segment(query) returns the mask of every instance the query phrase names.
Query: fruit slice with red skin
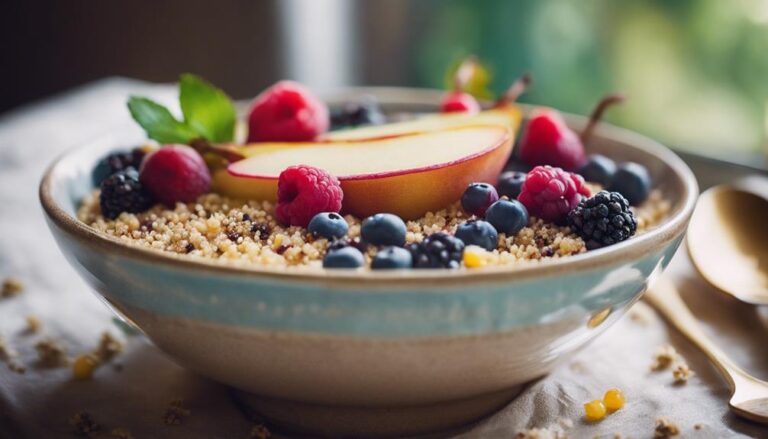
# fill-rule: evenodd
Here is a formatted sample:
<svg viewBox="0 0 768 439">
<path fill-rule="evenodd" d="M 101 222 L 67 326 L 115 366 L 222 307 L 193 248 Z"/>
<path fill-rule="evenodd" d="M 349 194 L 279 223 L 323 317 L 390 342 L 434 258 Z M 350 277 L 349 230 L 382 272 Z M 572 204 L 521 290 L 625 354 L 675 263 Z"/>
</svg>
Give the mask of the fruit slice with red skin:
<svg viewBox="0 0 768 439">
<path fill-rule="evenodd" d="M 442 130 L 471 125 L 501 125 L 510 129 L 513 135 L 517 133 L 522 120 L 522 113 L 519 107 L 513 104 L 506 104 L 476 114 L 462 113 L 447 113 L 433 114 L 412 120 L 381 125 L 334 131 L 321 136 L 321 140 L 358 140 L 391 136 L 395 136 L 412 133 Z"/>
<path fill-rule="evenodd" d="M 321 168 L 338 178 L 344 193 L 342 212 L 362 217 L 381 212 L 393 213 L 405 219 L 415 219 L 430 211 L 439 210 L 459 200 L 467 185 L 472 182 L 495 182 L 512 150 L 512 137 L 508 129 L 502 126 L 481 125 L 459 127 L 438 131 L 356 141 L 260 144 L 244 146 L 238 151 L 249 158 L 230 164 L 227 170 L 217 170 L 214 175 L 214 188 L 223 194 L 237 198 L 264 200 L 276 200 L 278 174 L 289 165 L 303 164 Z"/>
</svg>

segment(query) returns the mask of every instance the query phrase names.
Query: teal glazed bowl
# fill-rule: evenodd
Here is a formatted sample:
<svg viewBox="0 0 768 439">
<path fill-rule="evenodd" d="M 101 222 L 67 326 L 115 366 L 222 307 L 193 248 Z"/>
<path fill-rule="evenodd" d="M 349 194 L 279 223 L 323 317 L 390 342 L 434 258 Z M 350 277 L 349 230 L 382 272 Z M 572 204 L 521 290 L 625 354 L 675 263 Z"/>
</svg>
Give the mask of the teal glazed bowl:
<svg viewBox="0 0 768 439">
<path fill-rule="evenodd" d="M 77 204 L 91 191 L 90 172 L 96 161 L 108 151 L 143 141 L 143 133 L 132 125 L 66 153 L 49 168 L 40 185 L 40 197 L 50 229 L 67 259 L 90 285 L 121 315 L 142 330 L 156 345 L 183 366 L 234 388 L 243 405 L 276 428 L 288 431 L 338 437 L 415 435 L 459 427 L 501 408 L 513 398 L 521 385 L 548 373 L 609 327 L 640 297 L 650 281 L 663 270 L 680 244 L 699 192 L 691 170 L 672 152 L 654 141 L 623 129 L 601 124 L 589 149 L 621 161 L 630 160 L 645 164 L 652 174 L 654 185 L 673 206 L 668 217 L 655 228 L 620 244 L 575 256 L 513 267 L 472 270 L 415 270 L 399 272 L 357 272 L 233 266 L 131 246 L 118 239 L 102 235 L 76 219 Z M 338 102 L 364 94 L 377 96 L 387 112 L 410 112 L 432 108 L 441 94 L 425 90 L 367 88 L 346 90 L 333 96 Z M 578 129 L 584 125 L 584 118 L 567 117 L 568 124 Z"/>
</svg>

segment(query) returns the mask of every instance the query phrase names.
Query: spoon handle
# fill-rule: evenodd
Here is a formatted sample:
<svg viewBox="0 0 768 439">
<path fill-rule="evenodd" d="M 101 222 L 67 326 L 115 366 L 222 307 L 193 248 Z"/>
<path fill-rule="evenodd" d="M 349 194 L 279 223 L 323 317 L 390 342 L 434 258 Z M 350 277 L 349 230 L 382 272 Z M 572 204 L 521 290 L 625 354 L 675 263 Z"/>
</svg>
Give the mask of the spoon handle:
<svg viewBox="0 0 768 439">
<path fill-rule="evenodd" d="M 665 277 L 660 277 L 646 293 L 644 297 L 653 307 L 661 313 L 668 322 L 674 326 L 703 352 L 717 368 L 721 375 L 727 382 L 732 392 L 736 390 L 737 383 L 745 380 L 750 381 L 754 379 L 745 371 L 738 366 L 717 346 L 711 341 L 701 329 L 697 321 L 683 301 L 673 283 Z"/>
</svg>

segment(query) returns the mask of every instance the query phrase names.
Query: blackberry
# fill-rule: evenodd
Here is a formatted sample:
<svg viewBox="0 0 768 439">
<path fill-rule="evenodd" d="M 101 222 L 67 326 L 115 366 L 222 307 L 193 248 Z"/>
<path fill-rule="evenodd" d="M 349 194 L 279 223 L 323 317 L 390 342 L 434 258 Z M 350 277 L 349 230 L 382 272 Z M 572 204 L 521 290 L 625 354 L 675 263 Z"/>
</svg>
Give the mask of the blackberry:
<svg viewBox="0 0 768 439">
<path fill-rule="evenodd" d="M 331 129 L 347 128 L 366 125 L 379 125 L 384 123 L 385 118 L 377 102 L 373 98 L 369 98 L 356 102 L 351 102 L 347 103 L 342 107 L 331 112 Z"/>
<path fill-rule="evenodd" d="M 412 253 L 413 264 L 414 268 L 456 268 L 460 267 L 465 245 L 460 239 L 443 232 L 437 232 L 427 237 L 419 243 L 412 243 L 406 248 Z"/>
<path fill-rule="evenodd" d="M 137 169 L 130 167 L 126 169 L 119 171 L 109 176 L 101 183 L 100 204 L 102 214 L 107 218 L 114 219 L 123 212 L 136 213 L 145 211 L 154 204 L 152 197 L 145 190 L 139 180 L 139 175 Z"/>
<path fill-rule="evenodd" d="M 140 148 L 136 148 L 128 152 L 123 151 L 109 154 L 101 159 L 94 168 L 92 172 L 92 179 L 94 186 L 100 186 L 101 182 L 111 175 L 118 171 L 130 168 L 134 168 L 138 170 L 145 155 L 145 151 Z"/>
<path fill-rule="evenodd" d="M 329 244 L 327 250 L 329 252 L 341 249 L 347 247 L 353 247 L 357 249 L 362 253 L 366 253 L 368 249 L 368 244 L 356 238 L 351 240 L 347 238 L 341 238 L 333 240 Z"/>
<path fill-rule="evenodd" d="M 567 218 L 568 224 L 585 242 L 589 250 L 611 245 L 626 240 L 636 232 L 637 222 L 630 208 L 627 199 L 618 192 L 601 191 L 593 197 L 583 200 L 569 213 Z"/>
</svg>

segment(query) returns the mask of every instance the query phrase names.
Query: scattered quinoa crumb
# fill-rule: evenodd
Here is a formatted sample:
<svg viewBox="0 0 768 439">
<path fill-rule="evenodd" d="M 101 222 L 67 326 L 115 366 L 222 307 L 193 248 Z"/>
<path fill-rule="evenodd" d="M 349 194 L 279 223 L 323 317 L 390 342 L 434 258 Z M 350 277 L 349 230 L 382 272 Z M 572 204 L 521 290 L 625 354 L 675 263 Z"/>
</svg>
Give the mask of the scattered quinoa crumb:
<svg viewBox="0 0 768 439">
<path fill-rule="evenodd" d="M 51 339 L 46 339 L 38 342 L 35 346 L 38 356 L 38 362 L 39 366 L 49 368 L 64 366 L 68 362 L 64 348 L 57 342 Z"/>
<path fill-rule="evenodd" d="M 513 437 L 516 439 L 568 439 L 571 437 L 567 434 L 566 430 L 573 427 L 573 422 L 569 419 L 560 419 L 558 422 L 545 428 L 532 428 L 520 431 Z"/>
<path fill-rule="evenodd" d="M 26 373 L 26 367 L 21 363 L 14 359 L 13 359 L 7 362 L 7 364 L 8 368 L 13 372 L 20 374 L 22 374 Z"/>
<path fill-rule="evenodd" d="M 91 434 L 100 431 L 100 426 L 93 419 L 90 414 L 84 411 L 80 411 L 71 417 L 69 421 L 74 430 L 73 433 L 80 436 L 90 436 Z"/>
<path fill-rule="evenodd" d="M 629 316 L 632 321 L 642 326 L 648 326 L 653 320 L 653 312 L 649 306 L 645 302 L 640 301 L 630 308 L 629 312 Z"/>
<path fill-rule="evenodd" d="M 5 362 L 9 370 L 16 373 L 23 374 L 26 372 L 26 367 L 21 363 L 17 359 L 17 352 L 10 348 L 5 339 L 0 335 L 0 362 Z"/>
<path fill-rule="evenodd" d="M 134 437 L 127 429 L 121 428 L 114 428 L 110 433 L 110 437 L 113 437 L 117 439 L 134 439 Z"/>
<path fill-rule="evenodd" d="M 190 410 L 183 407 L 183 399 L 175 399 L 170 402 L 163 416 L 163 420 L 166 425 L 178 425 L 182 423 L 183 419 L 187 417 L 191 414 Z"/>
<path fill-rule="evenodd" d="M 42 322 L 36 316 L 30 315 L 26 317 L 26 325 L 25 332 L 29 334 L 35 334 L 39 333 L 42 327 Z"/>
<path fill-rule="evenodd" d="M 654 433 L 654 439 L 667 439 L 679 435 L 680 433 L 679 427 L 669 419 L 665 417 L 660 418 L 656 419 Z"/>
<path fill-rule="evenodd" d="M 271 433 L 267 427 L 262 424 L 257 424 L 252 427 L 249 435 L 250 439 L 268 439 L 271 437 Z"/>
<path fill-rule="evenodd" d="M 124 345 L 109 332 L 105 330 L 102 334 L 97 348 L 94 353 L 101 362 L 108 362 L 114 358 L 117 355 L 123 351 Z"/>
<path fill-rule="evenodd" d="M 8 361 L 17 355 L 10 347 L 4 337 L 0 335 L 0 361 Z"/>
<path fill-rule="evenodd" d="M 4 298 L 8 298 L 16 296 L 22 293 L 24 289 L 23 283 L 19 280 L 15 278 L 11 277 L 7 277 L 3 282 L 0 291 L 0 297 Z"/>
<path fill-rule="evenodd" d="M 128 244 L 176 254 L 183 257 L 204 258 L 222 263 L 248 266 L 297 267 L 320 268 L 329 243 L 326 239 L 312 239 L 305 229 L 295 226 L 287 227 L 278 223 L 274 216 L 274 205 L 266 201 L 245 201 L 228 198 L 215 193 L 204 194 L 192 203 L 177 203 L 173 209 L 158 204 L 145 212 L 136 214 L 123 213 L 114 220 L 105 219 L 100 212 L 99 191 L 95 190 L 84 199 L 78 211 L 78 219 L 96 230 Z M 586 251 L 585 242 L 566 226 L 560 226 L 532 217 L 528 225 L 513 237 L 500 234 L 497 248 L 490 253 L 486 265 L 509 265 L 547 260 L 579 254 Z M 429 212 L 419 219 L 407 222 L 406 243 L 419 242 L 429 235 L 438 232 L 453 233 L 458 225 L 472 218 L 461 207 L 458 202 L 436 212 Z M 643 205 L 634 209 L 638 220 L 638 234 L 656 225 L 669 213 L 670 205 L 655 190 Z M 353 241 L 360 238 L 360 219 L 346 214 L 345 219 L 349 225 L 348 240 Z M 369 262 L 376 249 L 372 247 L 364 253 Z"/>
<path fill-rule="evenodd" d="M 681 385 L 686 384 L 691 377 L 695 374 L 689 367 L 686 363 L 682 362 L 675 365 L 672 371 L 673 376 L 675 384 Z"/>
<path fill-rule="evenodd" d="M 651 366 L 651 371 L 660 371 L 668 368 L 677 360 L 678 354 L 674 347 L 668 344 L 663 346 L 659 347 L 654 355 L 654 360 Z"/>
</svg>

